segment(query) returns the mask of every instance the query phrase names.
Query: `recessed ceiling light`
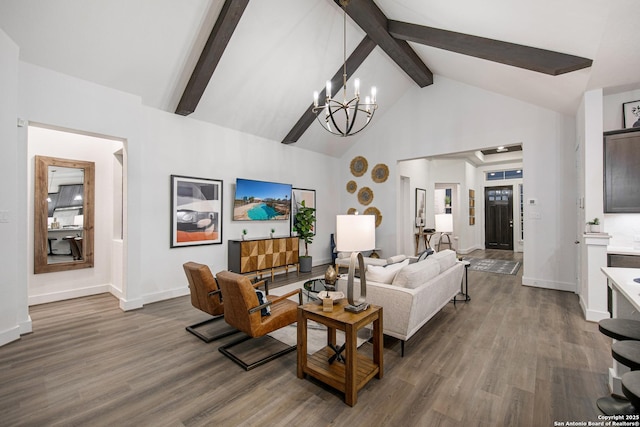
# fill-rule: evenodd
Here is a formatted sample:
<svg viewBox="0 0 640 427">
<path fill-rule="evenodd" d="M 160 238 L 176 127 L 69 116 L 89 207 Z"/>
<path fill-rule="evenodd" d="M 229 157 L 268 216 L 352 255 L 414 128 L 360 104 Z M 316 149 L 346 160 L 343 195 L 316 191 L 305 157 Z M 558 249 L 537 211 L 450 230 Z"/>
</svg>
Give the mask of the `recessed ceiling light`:
<svg viewBox="0 0 640 427">
<path fill-rule="evenodd" d="M 499 152 L 505 152 L 509 150 L 503 146 L 499 146 L 496 151 Z"/>
</svg>

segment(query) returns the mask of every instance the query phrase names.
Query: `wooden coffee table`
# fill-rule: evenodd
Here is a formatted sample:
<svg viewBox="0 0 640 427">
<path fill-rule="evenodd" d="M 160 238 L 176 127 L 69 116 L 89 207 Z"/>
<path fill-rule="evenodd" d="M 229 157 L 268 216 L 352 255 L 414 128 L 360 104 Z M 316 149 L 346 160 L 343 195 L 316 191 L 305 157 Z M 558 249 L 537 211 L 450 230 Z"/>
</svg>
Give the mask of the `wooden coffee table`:
<svg viewBox="0 0 640 427">
<path fill-rule="evenodd" d="M 353 406 L 357 403 L 357 392 L 374 377 L 381 379 L 383 375 L 383 312 L 382 307 L 370 305 L 368 309 L 359 313 L 353 313 L 343 310 L 347 303 L 346 299 L 342 299 L 335 304 L 332 312 L 323 312 L 322 305 L 317 302 L 311 302 L 298 307 L 297 332 L 297 376 L 302 379 L 306 374 L 344 393 L 346 405 Z M 312 355 L 307 355 L 307 320 L 311 320 L 327 326 L 327 346 Z M 357 351 L 357 332 L 365 326 L 373 322 L 373 360 Z M 330 362 L 331 357 L 335 355 L 336 333 L 338 329 L 345 332 L 345 363 L 336 360 Z"/>
</svg>

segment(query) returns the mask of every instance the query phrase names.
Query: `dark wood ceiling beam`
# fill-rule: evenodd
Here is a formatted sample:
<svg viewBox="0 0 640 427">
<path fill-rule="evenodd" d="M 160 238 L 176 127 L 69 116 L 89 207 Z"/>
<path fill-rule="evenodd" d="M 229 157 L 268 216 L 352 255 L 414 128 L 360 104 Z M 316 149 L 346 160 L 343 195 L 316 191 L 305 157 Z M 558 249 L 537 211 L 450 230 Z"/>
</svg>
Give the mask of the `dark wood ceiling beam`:
<svg viewBox="0 0 640 427">
<path fill-rule="evenodd" d="M 178 114 L 186 116 L 194 112 L 202 96 L 239 21 L 250 0 L 226 0 L 206 43 L 175 111 Z"/>
<path fill-rule="evenodd" d="M 312 111 L 313 103 L 311 103 L 304 113 L 282 141 L 282 143 L 289 144 L 297 142 L 304 133 L 317 117 Z M 376 46 L 376 43 L 366 36 L 347 59 L 347 68 L 351 74 L 363 63 L 366 58 L 373 50 Z M 332 97 L 343 88 L 343 68 L 341 64 L 339 69 L 331 79 Z M 319 93 L 318 99 L 322 103 L 326 98 L 326 85 Z M 313 93 L 309 93 L 310 99 Z"/>
<path fill-rule="evenodd" d="M 397 39 L 391 36 L 387 29 L 387 18 L 372 0 L 350 0 L 346 9 L 347 14 L 364 30 L 369 37 L 421 87 L 427 86 L 433 84 L 433 74 L 406 41 Z M 340 0 L 333 1 L 340 6 Z"/>
<path fill-rule="evenodd" d="M 393 37 L 459 53 L 551 75 L 558 75 L 586 68 L 592 66 L 592 60 L 572 55 L 516 44 L 424 26 L 396 21 L 388 20 L 388 31 Z"/>
</svg>

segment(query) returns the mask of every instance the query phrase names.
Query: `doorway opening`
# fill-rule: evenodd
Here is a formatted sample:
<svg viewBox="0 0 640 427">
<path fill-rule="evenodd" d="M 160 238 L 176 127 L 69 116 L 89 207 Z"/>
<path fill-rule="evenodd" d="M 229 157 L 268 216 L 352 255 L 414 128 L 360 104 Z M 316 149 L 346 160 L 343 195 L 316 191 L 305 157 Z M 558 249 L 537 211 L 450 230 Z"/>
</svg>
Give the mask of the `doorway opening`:
<svg viewBox="0 0 640 427">
<path fill-rule="evenodd" d="M 124 245 L 126 222 L 123 211 L 126 190 L 123 186 L 125 171 L 125 140 L 42 124 L 29 123 L 27 138 L 27 175 L 29 194 L 27 198 L 29 217 L 28 222 L 28 261 L 27 294 L 28 306 L 109 292 L 120 299 L 124 294 L 125 273 L 124 268 Z M 34 159 L 36 155 L 93 162 L 95 166 L 94 191 L 94 267 L 80 270 L 59 271 L 54 273 L 34 274 L 34 225 L 35 221 L 34 204 Z M 54 254 L 56 248 L 52 246 Z M 55 191 L 53 185 L 51 191 Z"/>
</svg>

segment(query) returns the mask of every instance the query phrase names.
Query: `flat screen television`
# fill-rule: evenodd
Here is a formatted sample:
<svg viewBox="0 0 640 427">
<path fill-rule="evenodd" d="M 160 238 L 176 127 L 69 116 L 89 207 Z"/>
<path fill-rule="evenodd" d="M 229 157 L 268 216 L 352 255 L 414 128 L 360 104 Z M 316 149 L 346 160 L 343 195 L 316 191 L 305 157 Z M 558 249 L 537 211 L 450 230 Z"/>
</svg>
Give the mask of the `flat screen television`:
<svg viewBox="0 0 640 427">
<path fill-rule="evenodd" d="M 236 183 L 233 214 L 233 219 L 239 221 L 289 220 L 291 209 L 291 198 L 292 184 L 287 184 L 237 178 Z"/>
</svg>

